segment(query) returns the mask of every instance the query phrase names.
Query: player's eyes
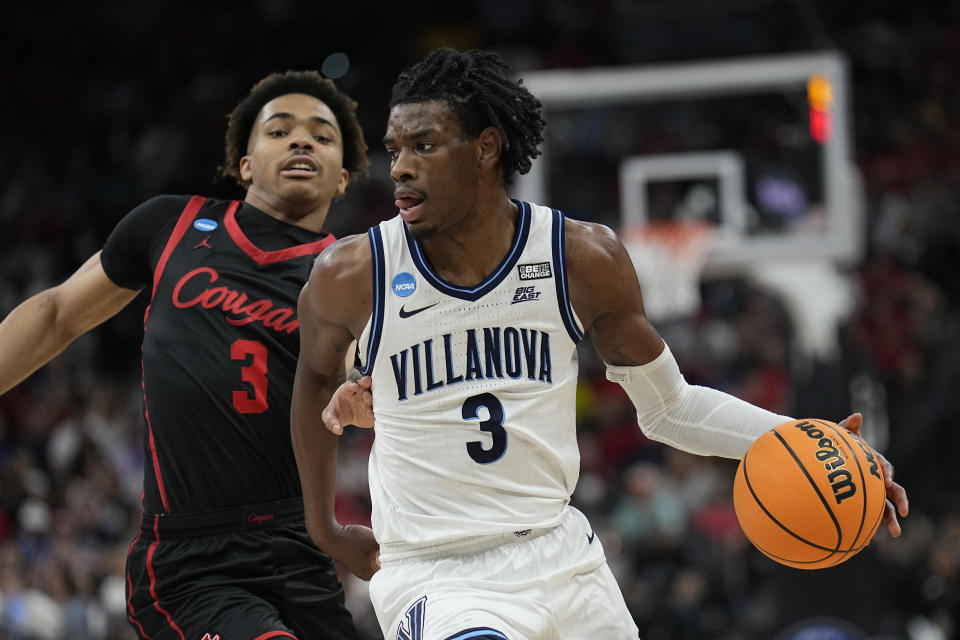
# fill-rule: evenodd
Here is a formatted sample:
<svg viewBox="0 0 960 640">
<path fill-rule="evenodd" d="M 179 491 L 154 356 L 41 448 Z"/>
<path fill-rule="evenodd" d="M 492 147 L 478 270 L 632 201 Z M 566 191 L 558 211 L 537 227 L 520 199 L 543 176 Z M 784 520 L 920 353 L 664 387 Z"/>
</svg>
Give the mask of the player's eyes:
<svg viewBox="0 0 960 640">
<path fill-rule="evenodd" d="M 322 135 L 316 135 L 318 136 L 314 136 L 315 140 L 316 140 L 321 143 L 326 144 L 333 142 L 333 141 L 330 137 Z"/>
<path fill-rule="evenodd" d="M 276 130 L 270 131 L 266 134 L 270 137 L 278 138 L 286 135 L 286 131 L 277 129 L 279 130 Z"/>
<path fill-rule="evenodd" d="M 418 143 L 417 148 L 418 151 L 425 152 L 431 151 L 436 144 L 427 142 L 421 142 L 423 143 Z"/>
</svg>

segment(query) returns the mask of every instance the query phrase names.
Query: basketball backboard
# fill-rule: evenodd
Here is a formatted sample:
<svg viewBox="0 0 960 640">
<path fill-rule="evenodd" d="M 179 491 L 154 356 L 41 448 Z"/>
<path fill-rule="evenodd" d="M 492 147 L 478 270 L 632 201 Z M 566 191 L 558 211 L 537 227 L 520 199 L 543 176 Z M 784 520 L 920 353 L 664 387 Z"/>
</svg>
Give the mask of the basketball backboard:
<svg viewBox="0 0 960 640">
<path fill-rule="evenodd" d="M 524 83 L 542 101 L 548 125 L 542 154 L 529 173 L 518 180 L 515 196 L 560 207 L 575 218 L 605 222 L 618 229 L 655 221 L 693 215 L 718 227 L 704 265 L 704 275 L 741 275 L 768 261 L 825 260 L 838 265 L 855 263 L 863 254 L 862 207 L 857 173 L 851 158 L 847 69 L 844 57 L 832 52 L 634 67 L 538 71 L 521 74 Z"/>
</svg>

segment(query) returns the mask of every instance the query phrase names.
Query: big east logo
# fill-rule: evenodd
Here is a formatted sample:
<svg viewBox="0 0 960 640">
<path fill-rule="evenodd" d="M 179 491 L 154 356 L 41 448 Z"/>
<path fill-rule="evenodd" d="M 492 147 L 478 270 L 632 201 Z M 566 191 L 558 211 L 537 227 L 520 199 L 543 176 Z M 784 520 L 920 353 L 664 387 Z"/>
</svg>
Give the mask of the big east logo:
<svg viewBox="0 0 960 640">
<path fill-rule="evenodd" d="M 524 287 L 518 287 L 515 291 L 511 304 L 514 304 L 527 301 L 533 301 L 539 299 L 541 292 L 537 291 L 536 290 L 535 286 L 528 286 Z"/>
</svg>

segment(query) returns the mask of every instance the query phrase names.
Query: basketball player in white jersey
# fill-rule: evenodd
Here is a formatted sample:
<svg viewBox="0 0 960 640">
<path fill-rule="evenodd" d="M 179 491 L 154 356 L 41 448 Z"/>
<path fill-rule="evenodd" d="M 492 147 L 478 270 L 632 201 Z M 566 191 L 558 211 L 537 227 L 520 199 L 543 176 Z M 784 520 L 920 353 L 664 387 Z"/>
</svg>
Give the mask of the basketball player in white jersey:
<svg viewBox="0 0 960 640">
<path fill-rule="evenodd" d="M 686 384 L 670 351 L 644 316 L 641 292 L 632 263 L 619 239 L 605 226 L 566 219 L 558 210 L 509 199 L 506 189 L 517 172 L 527 172 L 543 135 L 539 101 L 509 75 L 503 60 L 490 52 L 441 49 L 403 73 L 394 86 L 385 141 L 399 216 L 329 247 L 318 259 L 299 302 L 301 350 L 292 406 L 292 435 L 307 508 L 307 526 L 316 543 L 360 577 L 371 580 L 370 596 L 387 640 L 533 640 L 638 638 L 638 632 L 589 522 L 568 503 L 578 480 L 579 459 L 574 410 L 578 344 L 587 333 L 608 366 L 608 377 L 621 384 L 637 408 L 639 425 L 647 436 L 697 454 L 739 458 L 759 435 L 788 419 L 711 389 Z M 369 465 L 373 528 L 339 525 L 334 516 L 336 437 L 346 423 L 377 428 Z M 359 380 L 341 384 L 344 355 L 356 339 Z M 906 492 L 892 481 L 892 467 L 883 459 L 889 497 L 906 516 Z M 885 515 L 892 536 L 900 532 L 892 503 Z M 859 429 L 860 415 L 847 419 L 848 428 Z"/>
</svg>

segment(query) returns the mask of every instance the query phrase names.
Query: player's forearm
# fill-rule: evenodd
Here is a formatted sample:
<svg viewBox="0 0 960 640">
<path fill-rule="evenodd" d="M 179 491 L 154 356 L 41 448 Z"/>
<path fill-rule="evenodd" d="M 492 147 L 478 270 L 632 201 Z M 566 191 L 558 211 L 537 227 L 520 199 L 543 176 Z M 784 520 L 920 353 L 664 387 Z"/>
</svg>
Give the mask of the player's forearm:
<svg viewBox="0 0 960 640">
<path fill-rule="evenodd" d="M 4 393 L 30 375 L 65 349 L 77 335 L 64 331 L 62 325 L 57 322 L 56 290 L 50 289 L 33 296 L 16 307 L 0 324 L 0 393 Z"/>
<path fill-rule="evenodd" d="M 4 392 L 24 379 L 62 351 L 77 337 L 115 315 L 137 296 L 138 291 L 121 287 L 113 283 L 102 269 L 99 252 L 92 256 L 66 281 L 31 297 L 16 307 L 0 325 L 0 393 Z"/>
<path fill-rule="evenodd" d="M 689 385 L 682 399 L 669 411 L 659 415 L 650 415 L 641 418 L 638 411 L 638 420 L 645 434 L 652 439 L 698 455 L 712 455 L 740 459 L 756 439 L 765 432 L 784 422 L 791 420 L 788 416 L 779 415 L 712 388 Z"/>
<path fill-rule="evenodd" d="M 688 384 L 683 378 L 669 349 L 666 345 L 660 356 L 646 365 L 634 367 L 608 367 L 607 374 L 608 379 L 619 382 L 637 408 L 638 423 L 646 437 L 698 455 L 713 455 L 731 458 L 741 458 L 748 448 L 762 433 L 792 418 L 774 413 L 717 390 Z"/>
<path fill-rule="evenodd" d="M 321 414 L 333 392 L 323 380 L 314 374 L 304 372 L 302 362 L 295 379 L 291 409 L 291 437 L 303 493 L 306 524 L 312 540 L 321 548 L 335 536 L 339 528 L 335 515 L 338 438 L 327 430 L 322 423 Z"/>
</svg>

